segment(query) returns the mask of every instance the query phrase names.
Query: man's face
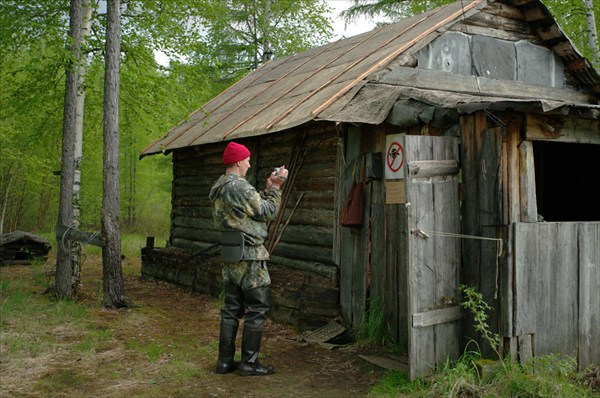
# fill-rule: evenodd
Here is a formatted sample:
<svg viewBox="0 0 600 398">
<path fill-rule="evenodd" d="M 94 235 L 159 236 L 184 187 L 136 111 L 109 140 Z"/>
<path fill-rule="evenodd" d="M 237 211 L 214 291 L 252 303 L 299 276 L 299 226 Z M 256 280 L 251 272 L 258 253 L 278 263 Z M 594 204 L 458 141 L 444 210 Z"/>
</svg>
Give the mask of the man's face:
<svg viewBox="0 0 600 398">
<path fill-rule="evenodd" d="M 240 162 L 240 167 L 239 165 L 240 172 L 240 176 L 245 177 L 249 168 L 251 167 L 250 164 L 250 157 L 249 157 L 241 161 Z"/>
</svg>

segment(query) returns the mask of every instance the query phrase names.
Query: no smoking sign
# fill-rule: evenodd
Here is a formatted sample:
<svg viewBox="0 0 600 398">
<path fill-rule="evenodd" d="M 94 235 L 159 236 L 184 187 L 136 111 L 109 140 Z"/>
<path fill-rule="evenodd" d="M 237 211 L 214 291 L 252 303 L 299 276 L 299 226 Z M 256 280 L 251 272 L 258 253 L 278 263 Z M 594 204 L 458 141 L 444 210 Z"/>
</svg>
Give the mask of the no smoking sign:
<svg viewBox="0 0 600 398">
<path fill-rule="evenodd" d="M 386 164 L 385 171 L 386 179 L 400 179 L 404 178 L 404 166 L 405 162 L 403 142 L 403 135 L 390 135 L 386 137 Z"/>
</svg>

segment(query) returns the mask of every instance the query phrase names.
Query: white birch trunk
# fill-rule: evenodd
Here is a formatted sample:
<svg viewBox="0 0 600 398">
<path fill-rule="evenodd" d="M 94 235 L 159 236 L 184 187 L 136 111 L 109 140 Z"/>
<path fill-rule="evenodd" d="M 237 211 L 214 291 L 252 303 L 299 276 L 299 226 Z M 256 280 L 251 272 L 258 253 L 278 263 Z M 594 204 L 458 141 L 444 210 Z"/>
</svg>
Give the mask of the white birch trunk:
<svg viewBox="0 0 600 398">
<path fill-rule="evenodd" d="M 589 45 L 592 52 L 592 61 L 595 67 L 598 67 L 600 63 L 600 54 L 598 46 L 598 37 L 595 20 L 595 17 L 593 9 L 593 0 L 584 0 L 585 5 L 586 19 L 587 23 L 588 41 Z"/>
<path fill-rule="evenodd" d="M 79 229 L 81 222 L 80 194 L 81 180 L 81 169 L 83 142 L 83 128 L 84 116 L 85 94 L 85 76 L 87 72 L 87 55 L 82 53 L 81 60 L 78 66 L 78 86 L 76 98 L 75 144 L 74 153 L 74 166 L 73 197 L 72 201 L 73 207 L 73 219 L 72 223 L 73 227 Z M 74 292 L 80 284 L 81 254 L 82 244 L 73 240 L 71 254 L 72 280 L 72 288 Z M 90 32 L 92 20 L 92 8 L 90 0 L 83 0 L 82 7 L 81 47 L 83 47 Z"/>
<path fill-rule="evenodd" d="M 66 73 L 62 147 L 61 174 L 58 218 L 56 230 L 57 248 L 55 283 L 55 292 L 58 298 L 71 298 L 73 293 L 71 253 L 73 243 L 66 238 L 65 228 L 71 228 L 73 220 L 73 207 L 74 163 L 76 120 L 76 100 L 79 83 L 78 68 L 81 52 L 82 1 L 83 0 L 71 0 L 70 9 L 70 28 L 69 37 L 71 41 L 70 51 L 72 55 L 72 59 L 67 66 Z"/>
</svg>

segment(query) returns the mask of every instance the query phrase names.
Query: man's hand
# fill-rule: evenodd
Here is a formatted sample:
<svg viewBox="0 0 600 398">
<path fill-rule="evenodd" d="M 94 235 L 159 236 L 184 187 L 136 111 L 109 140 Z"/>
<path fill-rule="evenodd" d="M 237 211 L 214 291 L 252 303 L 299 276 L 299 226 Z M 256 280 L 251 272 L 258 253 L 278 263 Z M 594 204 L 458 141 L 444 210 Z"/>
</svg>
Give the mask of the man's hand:
<svg viewBox="0 0 600 398">
<path fill-rule="evenodd" d="M 282 165 L 272 172 L 267 180 L 266 185 L 266 191 L 269 191 L 273 187 L 281 190 L 281 187 L 285 182 L 288 177 L 289 171 Z"/>
</svg>

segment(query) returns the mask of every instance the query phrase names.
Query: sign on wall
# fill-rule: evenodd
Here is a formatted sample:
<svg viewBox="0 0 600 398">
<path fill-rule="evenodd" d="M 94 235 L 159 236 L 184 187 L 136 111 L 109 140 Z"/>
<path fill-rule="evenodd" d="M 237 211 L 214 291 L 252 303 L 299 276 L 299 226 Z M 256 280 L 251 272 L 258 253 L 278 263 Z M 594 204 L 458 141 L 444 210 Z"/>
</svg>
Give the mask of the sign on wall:
<svg viewBox="0 0 600 398">
<path fill-rule="evenodd" d="M 396 134 L 386 136 L 385 167 L 386 204 L 401 204 L 406 202 L 405 167 L 406 162 L 404 146 L 405 138 L 405 134 Z"/>
<path fill-rule="evenodd" d="M 404 149 L 404 134 L 395 134 L 386 136 L 386 147 L 385 170 L 385 175 L 386 179 L 403 179 L 404 177 L 405 160 Z"/>
</svg>

